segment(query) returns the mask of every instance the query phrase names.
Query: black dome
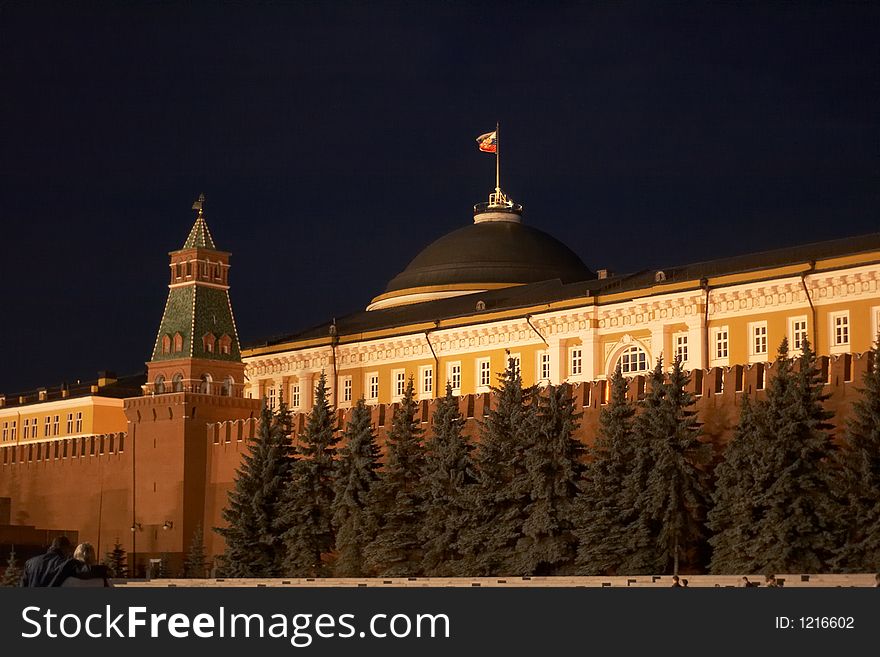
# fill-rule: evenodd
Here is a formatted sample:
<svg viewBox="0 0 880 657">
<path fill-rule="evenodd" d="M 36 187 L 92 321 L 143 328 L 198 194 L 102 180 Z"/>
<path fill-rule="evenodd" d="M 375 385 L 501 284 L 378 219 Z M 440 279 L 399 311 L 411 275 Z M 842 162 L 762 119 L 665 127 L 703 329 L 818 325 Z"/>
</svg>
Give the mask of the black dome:
<svg viewBox="0 0 880 657">
<path fill-rule="evenodd" d="M 432 286 L 474 284 L 523 284 L 555 279 L 567 283 L 595 278 L 595 274 L 587 268 L 578 256 L 562 243 L 546 233 L 514 221 L 487 221 L 466 226 L 437 239 L 417 255 L 401 273 L 391 280 L 384 294 L 402 290 Z"/>
</svg>

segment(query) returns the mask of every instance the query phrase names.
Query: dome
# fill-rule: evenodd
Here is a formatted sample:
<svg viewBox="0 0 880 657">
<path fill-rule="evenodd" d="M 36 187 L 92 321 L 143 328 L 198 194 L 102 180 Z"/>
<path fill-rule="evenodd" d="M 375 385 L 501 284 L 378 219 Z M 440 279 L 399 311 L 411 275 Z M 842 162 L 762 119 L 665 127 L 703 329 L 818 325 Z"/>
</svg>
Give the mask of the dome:
<svg viewBox="0 0 880 657">
<path fill-rule="evenodd" d="M 595 278 L 595 274 L 587 268 L 578 256 L 561 242 L 546 233 L 521 223 L 518 211 L 479 213 L 479 205 L 474 224 L 456 230 L 436 240 L 420 252 L 403 271 L 390 281 L 383 294 L 375 298 L 368 308 L 370 310 L 554 279 L 567 283 Z"/>
</svg>

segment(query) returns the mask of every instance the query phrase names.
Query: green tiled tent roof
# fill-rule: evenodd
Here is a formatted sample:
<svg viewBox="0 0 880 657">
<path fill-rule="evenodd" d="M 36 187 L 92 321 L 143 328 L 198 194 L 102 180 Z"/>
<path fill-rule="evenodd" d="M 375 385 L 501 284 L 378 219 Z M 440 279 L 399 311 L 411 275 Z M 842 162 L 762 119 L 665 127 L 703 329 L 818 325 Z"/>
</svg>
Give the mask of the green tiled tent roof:
<svg viewBox="0 0 880 657">
<path fill-rule="evenodd" d="M 199 248 L 216 249 L 214 242 L 211 236 L 207 225 L 201 213 L 200 212 L 182 248 L 184 249 L 193 248 Z"/>
</svg>

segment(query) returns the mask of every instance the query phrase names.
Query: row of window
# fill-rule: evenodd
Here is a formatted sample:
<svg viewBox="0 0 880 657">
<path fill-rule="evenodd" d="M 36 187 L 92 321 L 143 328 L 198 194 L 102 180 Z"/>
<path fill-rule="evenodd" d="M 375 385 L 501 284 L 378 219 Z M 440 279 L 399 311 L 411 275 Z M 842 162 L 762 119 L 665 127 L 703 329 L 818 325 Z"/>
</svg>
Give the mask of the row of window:
<svg viewBox="0 0 880 657">
<path fill-rule="evenodd" d="M 40 418 L 24 418 L 22 425 L 22 439 L 35 439 L 41 437 L 51 437 L 60 435 L 61 415 L 46 415 L 42 424 L 42 432 L 40 425 Z M 72 434 L 83 433 L 83 413 L 79 411 L 74 413 L 68 413 L 66 419 L 66 434 Z M 17 420 L 3 421 L 0 433 L 3 442 L 17 440 Z"/>
<path fill-rule="evenodd" d="M 638 345 L 633 345 L 623 350 L 618 359 L 623 375 L 630 375 L 648 372 L 650 365 L 646 351 Z M 749 323 L 749 356 L 766 357 L 769 349 L 767 321 Z M 850 344 L 849 312 L 845 311 L 831 314 L 832 333 L 831 338 L 832 347 L 844 347 Z M 729 356 L 730 332 L 727 326 L 712 329 L 712 357 L 716 360 L 726 360 Z M 801 350 L 807 334 L 807 317 L 797 317 L 789 319 L 789 343 L 792 350 Z M 491 385 L 491 366 L 489 357 L 476 360 L 476 392 L 487 391 Z M 434 366 L 428 365 L 420 367 L 417 391 L 422 397 L 434 395 Z M 687 364 L 689 359 L 689 335 L 683 332 L 672 334 L 673 357 Z M 396 402 L 403 397 L 406 386 L 406 370 L 400 369 L 392 371 L 391 398 Z M 571 347 L 568 352 L 569 362 L 569 376 L 576 377 L 583 374 L 583 348 Z M 537 356 L 538 382 L 549 382 L 551 375 L 551 360 L 549 351 L 540 351 Z M 365 399 L 375 403 L 379 398 L 380 385 L 378 372 L 365 375 Z M 460 392 L 462 385 L 461 362 L 447 364 L 447 380 L 455 393 Z M 342 377 L 342 403 L 352 403 L 352 377 Z M 300 408 L 302 400 L 299 384 L 292 384 L 290 394 L 290 408 Z M 268 388 L 267 395 L 270 406 L 275 407 L 275 388 Z M 517 372 L 520 366 L 520 356 L 512 353 Z"/>
<path fill-rule="evenodd" d="M 228 335 L 224 333 L 219 339 L 210 332 L 202 336 L 202 345 L 204 353 L 214 353 L 218 352 L 224 355 L 229 355 L 231 351 L 232 338 Z M 183 352 L 184 344 L 184 337 L 179 331 L 172 336 L 168 334 L 163 335 L 161 341 L 163 354 Z"/>
<path fill-rule="evenodd" d="M 24 445 L 3 447 L 3 465 L 65 458 L 74 458 L 98 455 L 120 453 L 124 452 L 124 442 L 125 434 L 111 434 L 106 435 L 67 439 L 49 442 L 41 442 Z"/>
<path fill-rule="evenodd" d="M 195 261 L 198 265 L 198 270 L 199 276 L 203 279 L 212 279 L 218 282 L 224 282 L 223 271 L 221 263 L 217 263 L 202 261 Z M 194 269 L 193 266 L 193 261 L 188 261 L 184 263 L 175 263 L 173 271 L 175 281 L 192 278 Z"/>
<path fill-rule="evenodd" d="M 201 375 L 199 382 L 193 391 L 202 394 L 214 394 L 219 393 L 222 396 L 232 396 L 235 382 L 232 376 L 227 376 L 219 388 L 215 393 L 215 387 L 211 374 L 206 373 Z M 184 392 L 184 378 L 181 373 L 177 373 L 172 378 L 171 384 L 169 385 L 164 375 L 158 375 L 154 381 L 154 394 L 163 394 L 167 392 Z"/>
<path fill-rule="evenodd" d="M 830 340 L 832 349 L 850 346 L 850 320 L 848 310 L 830 314 L 831 329 Z M 753 322 L 748 325 L 749 337 L 749 357 L 769 356 L 768 330 L 766 321 Z M 794 317 L 789 319 L 789 326 L 788 337 L 790 350 L 797 351 L 803 348 L 804 341 L 808 336 L 808 325 L 806 317 Z M 725 326 L 712 329 L 712 340 L 713 346 L 712 357 L 716 360 L 724 360 L 729 358 L 729 328 Z M 685 336 L 684 353 L 686 354 L 686 338 Z M 687 361 L 686 356 L 682 360 Z"/>
</svg>

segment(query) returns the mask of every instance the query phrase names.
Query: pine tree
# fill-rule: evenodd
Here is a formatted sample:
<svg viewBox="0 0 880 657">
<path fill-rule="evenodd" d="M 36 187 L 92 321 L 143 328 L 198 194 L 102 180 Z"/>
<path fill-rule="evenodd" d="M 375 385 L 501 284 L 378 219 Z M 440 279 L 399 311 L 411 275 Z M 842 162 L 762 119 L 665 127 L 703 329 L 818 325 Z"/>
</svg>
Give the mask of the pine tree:
<svg viewBox="0 0 880 657">
<path fill-rule="evenodd" d="M 550 386 L 543 394 L 537 395 L 536 430 L 533 439 L 524 451 L 524 461 L 528 480 L 530 501 L 525 510 L 522 539 L 518 543 L 515 556 L 517 572 L 532 575 L 557 575 L 569 573 L 573 570 L 577 549 L 577 538 L 574 533 L 575 507 L 583 466 L 581 459 L 584 450 L 582 442 L 573 437 L 579 426 L 580 414 L 575 412 L 570 385 Z"/>
<path fill-rule="evenodd" d="M 380 452 L 372 426 L 370 411 L 361 397 L 354 408 L 343 435 L 344 445 L 340 451 L 334 484 L 334 498 L 332 506 L 332 520 L 336 535 L 337 558 L 334 564 L 334 574 L 339 577 L 361 577 L 366 574 L 363 568 L 363 550 L 374 534 L 376 522 L 371 504 L 371 492 L 378 479 L 376 472 L 380 466 Z"/>
<path fill-rule="evenodd" d="M 761 499 L 763 492 L 756 485 L 756 475 L 760 474 L 762 453 L 764 448 L 761 421 L 762 405 L 753 403 L 743 394 L 739 422 L 733 438 L 724 449 L 722 460 L 715 469 L 715 481 L 712 496 L 713 506 L 708 515 L 708 527 L 714 535 L 708 540 L 713 549 L 710 568 L 713 574 L 758 573 L 758 555 L 755 550 L 757 522 L 763 513 Z"/>
<path fill-rule="evenodd" d="M 880 572 L 880 335 L 870 355 L 871 367 L 863 376 L 859 399 L 854 402 L 837 461 L 836 487 L 840 504 L 839 514 L 842 540 L 835 554 L 834 562 L 836 567 L 846 572 Z"/>
<path fill-rule="evenodd" d="M 664 572 L 678 574 L 680 558 L 687 557 L 700 548 L 708 496 L 707 477 L 701 467 L 707 460 L 707 447 L 700 440 L 700 425 L 692 408 L 695 402 L 693 395 L 686 388 L 690 377 L 682 368 L 681 359 L 677 358 L 674 363 L 661 402 L 654 412 L 646 416 L 646 424 L 649 428 L 653 461 L 642 497 L 644 503 L 640 506 L 655 529 L 658 563 Z"/>
<path fill-rule="evenodd" d="M 458 398 L 453 395 L 451 384 L 447 383 L 446 395 L 439 401 L 432 418 L 432 435 L 425 443 L 425 464 L 421 482 L 422 522 L 419 531 L 419 539 L 423 546 L 422 572 L 427 576 L 448 576 L 456 574 L 461 555 L 459 545 L 459 536 L 470 520 L 467 502 L 467 491 L 476 481 L 475 469 L 471 454 L 474 448 L 472 442 L 461 433 L 465 422 L 459 410 Z"/>
<path fill-rule="evenodd" d="M 463 534 L 460 542 L 464 557 L 459 564 L 457 574 L 471 576 L 508 575 L 523 575 L 516 557 L 516 548 L 522 538 L 526 514 L 525 510 L 531 501 L 529 477 L 525 462 L 525 450 L 533 443 L 537 429 L 535 387 L 523 388 L 519 370 L 511 358 L 506 369 L 500 376 L 500 386 L 492 389 L 497 399 L 497 407 L 491 410 L 480 427 L 481 439 L 476 451 L 478 482 L 470 492 L 468 503 L 474 520 Z"/>
<path fill-rule="evenodd" d="M 387 461 L 373 490 L 372 500 L 374 511 L 381 519 L 376 535 L 363 551 L 367 568 L 387 577 L 414 576 L 419 574 L 421 563 L 421 553 L 418 532 L 420 521 L 421 501 L 419 495 L 420 483 L 424 462 L 424 447 L 420 440 L 423 432 L 416 417 L 417 406 L 412 378 L 409 379 L 403 398 L 393 417 L 391 430 L 387 438 Z"/>
<path fill-rule="evenodd" d="M 203 530 L 199 523 L 194 531 L 190 547 L 184 563 L 184 577 L 189 578 L 205 578 L 206 574 L 206 564 L 207 562 Z"/>
<path fill-rule="evenodd" d="M 229 502 L 222 515 L 228 527 L 214 529 L 226 540 L 226 549 L 221 561 L 222 572 L 229 577 L 272 577 L 283 575 L 284 546 L 277 528 L 276 520 L 283 492 L 289 485 L 294 456 L 290 437 L 291 417 L 286 405 L 282 401 L 276 414 L 264 404 L 258 431 L 254 439 L 248 443 L 248 453 L 243 455 L 241 464 L 237 470 L 233 489 L 229 493 Z"/>
<path fill-rule="evenodd" d="M 21 568 L 18 565 L 14 546 L 11 546 L 11 549 L 7 559 L 6 566 L 2 579 L 0 579 L 0 587 L 18 587 L 20 584 L 23 572 Z"/>
<path fill-rule="evenodd" d="M 832 532 L 834 511 L 831 484 L 830 460 L 833 455 L 829 420 L 832 414 L 824 409 L 823 381 L 816 364 L 816 358 L 808 342 L 804 339 L 802 355 L 798 359 L 798 371 L 794 370 L 787 355 L 787 340 L 782 341 L 778 361 L 782 366 L 768 389 L 763 441 L 765 445 L 763 463 L 757 471 L 756 481 L 763 494 L 764 511 L 756 527 L 756 550 L 760 557 L 757 568 L 766 572 L 820 572 L 825 569 L 834 549 Z"/>
<path fill-rule="evenodd" d="M 609 574 L 617 571 L 629 540 L 626 528 L 632 519 L 625 515 L 623 502 L 624 482 L 629 471 L 633 433 L 634 405 L 627 400 L 628 383 L 622 374 L 619 362 L 611 379 L 609 401 L 600 411 L 598 432 L 594 443 L 587 451 L 589 459 L 581 484 L 581 494 L 577 502 L 576 533 L 579 542 L 576 563 L 577 575 Z"/>
<path fill-rule="evenodd" d="M 168 553 L 162 553 L 158 566 L 158 571 L 156 575 L 157 578 L 162 578 L 162 579 L 171 577 L 170 564 L 170 559 Z"/>
<path fill-rule="evenodd" d="M 286 549 L 285 574 L 289 576 L 314 577 L 325 575 L 325 569 L 322 563 L 322 555 L 331 552 L 334 546 L 334 535 L 332 519 L 334 460 L 338 440 L 336 420 L 329 402 L 326 377 L 322 371 L 315 389 L 315 400 L 297 450 L 300 457 L 294 466 L 291 483 L 285 492 L 279 514 L 279 527 L 284 529 L 282 536 Z"/>
<path fill-rule="evenodd" d="M 126 578 L 128 575 L 126 560 L 127 562 L 127 554 L 118 539 L 117 539 L 112 550 L 105 555 L 104 563 L 108 569 L 109 576 L 113 578 Z"/>
</svg>

